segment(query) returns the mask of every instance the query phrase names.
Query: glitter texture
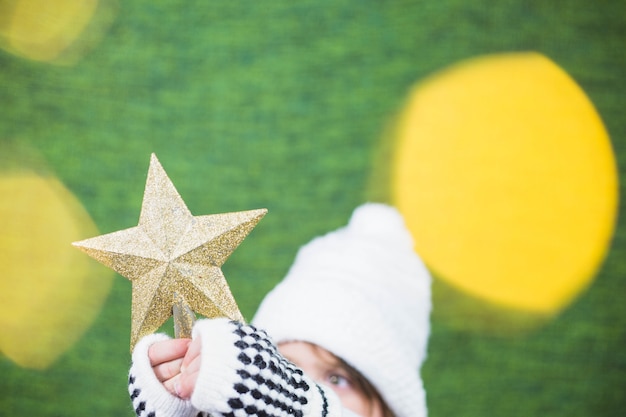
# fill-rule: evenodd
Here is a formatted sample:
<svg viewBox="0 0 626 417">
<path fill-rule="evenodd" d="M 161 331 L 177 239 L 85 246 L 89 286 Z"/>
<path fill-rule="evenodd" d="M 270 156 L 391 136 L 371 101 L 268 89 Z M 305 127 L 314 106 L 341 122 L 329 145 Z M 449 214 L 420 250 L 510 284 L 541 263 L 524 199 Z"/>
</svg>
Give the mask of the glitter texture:
<svg viewBox="0 0 626 417">
<path fill-rule="evenodd" d="M 180 307 L 188 306 L 192 311 L 209 318 L 224 317 L 244 321 L 220 267 L 268 211 L 264 209 L 193 217 L 154 154 L 152 153 L 138 226 L 73 243 L 78 249 L 132 281 L 132 299 L 131 350 L 140 338 L 159 329 L 171 315 L 174 304 Z"/>
</svg>

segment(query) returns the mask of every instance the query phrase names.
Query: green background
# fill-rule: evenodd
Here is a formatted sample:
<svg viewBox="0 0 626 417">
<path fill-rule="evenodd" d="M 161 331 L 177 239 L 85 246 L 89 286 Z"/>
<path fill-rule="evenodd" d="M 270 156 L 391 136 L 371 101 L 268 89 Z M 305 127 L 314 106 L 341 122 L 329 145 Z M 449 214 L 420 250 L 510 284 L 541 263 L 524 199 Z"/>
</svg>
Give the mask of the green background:
<svg viewBox="0 0 626 417">
<path fill-rule="evenodd" d="M 245 318 L 251 318 L 264 293 L 284 275 L 298 247 L 314 236 L 344 224 L 353 208 L 381 191 L 370 188 L 381 138 L 413 85 L 436 71 L 467 58 L 499 52 L 537 51 L 551 58 L 579 83 L 601 114 L 611 137 L 619 168 L 626 155 L 624 100 L 626 93 L 626 8 L 623 1 L 420 1 L 220 1 L 119 1 L 113 22 L 104 35 L 74 66 L 34 62 L 0 51 L 0 142 L 36 149 L 48 168 L 78 197 L 103 233 L 136 226 L 150 154 L 154 151 L 194 215 L 266 207 L 269 213 L 223 267 Z M 626 305 L 622 300 L 626 286 L 625 229 L 619 221 L 612 248 L 593 285 L 557 318 L 526 337 L 506 338 L 450 327 L 434 319 L 428 357 L 423 373 L 431 416 L 621 416 L 626 402 Z M 118 275 L 101 314 L 76 346 L 45 371 L 25 370 L 0 357 L 0 416 L 133 416 L 126 389 L 131 284 Z"/>
</svg>

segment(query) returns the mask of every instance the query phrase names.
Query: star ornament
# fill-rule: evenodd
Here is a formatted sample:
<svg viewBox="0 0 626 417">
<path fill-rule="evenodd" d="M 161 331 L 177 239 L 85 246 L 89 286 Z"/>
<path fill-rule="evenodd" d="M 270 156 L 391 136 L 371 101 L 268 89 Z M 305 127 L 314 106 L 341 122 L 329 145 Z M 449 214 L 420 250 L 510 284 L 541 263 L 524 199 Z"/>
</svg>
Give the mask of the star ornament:
<svg viewBox="0 0 626 417">
<path fill-rule="evenodd" d="M 182 302 L 192 310 L 206 317 L 227 317 L 234 320 L 244 321 L 221 270 L 223 264 L 267 212 L 263 209 L 213 215 L 193 216 L 163 169 L 156 156 L 152 153 L 138 226 L 73 243 L 78 249 L 132 281 L 131 350 L 142 337 L 157 331 L 172 314 L 172 308 Z"/>
</svg>

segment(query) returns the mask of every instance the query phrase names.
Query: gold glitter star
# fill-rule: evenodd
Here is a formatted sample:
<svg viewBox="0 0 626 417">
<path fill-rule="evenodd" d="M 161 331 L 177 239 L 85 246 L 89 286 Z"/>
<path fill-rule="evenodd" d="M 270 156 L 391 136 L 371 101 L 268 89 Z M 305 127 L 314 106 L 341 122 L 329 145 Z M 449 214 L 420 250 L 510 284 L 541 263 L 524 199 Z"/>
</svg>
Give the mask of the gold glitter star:
<svg viewBox="0 0 626 417">
<path fill-rule="evenodd" d="M 72 243 L 93 258 L 132 281 L 132 301 L 131 350 L 140 338 L 159 329 L 172 314 L 172 307 L 182 299 L 192 310 L 206 317 L 224 317 L 244 321 L 221 270 L 222 265 L 266 213 L 265 209 L 193 217 L 154 154 L 152 153 L 138 226 Z"/>
</svg>

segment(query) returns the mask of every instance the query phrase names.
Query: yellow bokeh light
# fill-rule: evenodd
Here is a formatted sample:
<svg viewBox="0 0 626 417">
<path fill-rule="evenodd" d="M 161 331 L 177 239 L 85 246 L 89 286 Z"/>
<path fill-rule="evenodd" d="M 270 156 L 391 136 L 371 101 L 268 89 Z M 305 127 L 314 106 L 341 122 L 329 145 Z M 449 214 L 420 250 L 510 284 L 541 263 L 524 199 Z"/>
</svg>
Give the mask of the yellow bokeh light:
<svg viewBox="0 0 626 417">
<path fill-rule="evenodd" d="M 85 50 L 89 48 L 98 41 L 113 19 L 116 3 L 112 0 L 8 0 L 0 3 L 0 46 L 10 52 L 22 57 L 38 61 L 51 62 L 63 64 L 73 64 Z"/>
<path fill-rule="evenodd" d="M 40 369 L 46 368 L 75 343 L 90 325 L 99 311 L 111 287 L 113 275 L 109 270 L 90 260 L 71 246 L 72 242 L 97 233 L 97 229 L 88 215 L 72 194 L 57 179 L 26 173 L 5 175 L 0 180 L 0 351 L 16 363 L 25 367 Z"/>
<path fill-rule="evenodd" d="M 614 229 L 617 205 L 617 171 L 609 138 L 596 111 L 579 86 L 560 68 L 544 56 L 534 53 L 516 53 L 479 58 L 459 64 L 428 79 L 413 90 L 399 120 L 392 176 L 393 201 L 404 215 L 416 241 L 416 249 L 436 275 L 457 290 L 499 306 L 545 315 L 557 312 L 588 286 L 605 255 Z"/>
</svg>

